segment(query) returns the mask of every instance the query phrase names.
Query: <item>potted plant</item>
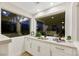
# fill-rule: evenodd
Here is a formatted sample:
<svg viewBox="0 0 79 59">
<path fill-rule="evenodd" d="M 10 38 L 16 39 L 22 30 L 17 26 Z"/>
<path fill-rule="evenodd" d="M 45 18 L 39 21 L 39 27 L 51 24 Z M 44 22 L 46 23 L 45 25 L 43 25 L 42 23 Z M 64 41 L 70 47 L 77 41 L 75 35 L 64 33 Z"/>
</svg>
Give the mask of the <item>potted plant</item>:
<svg viewBox="0 0 79 59">
<path fill-rule="evenodd" d="M 67 41 L 72 42 L 71 37 L 72 36 L 67 36 Z"/>
<path fill-rule="evenodd" d="M 39 38 L 42 36 L 41 32 L 37 32 L 36 35 L 36 37 L 40 37 Z"/>
</svg>

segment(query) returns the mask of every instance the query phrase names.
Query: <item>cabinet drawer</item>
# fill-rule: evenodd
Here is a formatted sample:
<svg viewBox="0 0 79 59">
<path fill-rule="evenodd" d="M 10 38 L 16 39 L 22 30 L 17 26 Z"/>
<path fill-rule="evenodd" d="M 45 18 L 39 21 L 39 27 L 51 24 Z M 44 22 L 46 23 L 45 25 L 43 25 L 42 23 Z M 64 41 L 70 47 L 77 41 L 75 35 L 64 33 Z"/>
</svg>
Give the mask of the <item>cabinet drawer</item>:
<svg viewBox="0 0 79 59">
<path fill-rule="evenodd" d="M 74 49 L 76 51 L 76 49 L 71 47 L 68 47 L 68 46 L 57 45 L 57 44 L 54 44 L 50 46 L 52 51 L 52 55 L 66 55 L 67 56 L 67 55 L 76 55 L 76 52 L 74 53 Z M 73 53 L 74 53 L 74 54 Z"/>
<path fill-rule="evenodd" d="M 50 54 L 50 48 L 49 50 L 50 47 L 48 46 L 50 45 L 42 42 L 39 43 L 41 43 L 40 46 L 40 55 L 43 56 L 49 56 Z"/>
<path fill-rule="evenodd" d="M 73 56 L 77 56 L 78 55 L 78 51 L 77 48 L 74 48 L 72 54 L 73 52 Z"/>
<path fill-rule="evenodd" d="M 57 44 L 56 49 L 58 49 L 62 52 L 66 54 L 72 54 L 73 48 L 68 47 L 59 45 L 58 46 Z"/>
</svg>

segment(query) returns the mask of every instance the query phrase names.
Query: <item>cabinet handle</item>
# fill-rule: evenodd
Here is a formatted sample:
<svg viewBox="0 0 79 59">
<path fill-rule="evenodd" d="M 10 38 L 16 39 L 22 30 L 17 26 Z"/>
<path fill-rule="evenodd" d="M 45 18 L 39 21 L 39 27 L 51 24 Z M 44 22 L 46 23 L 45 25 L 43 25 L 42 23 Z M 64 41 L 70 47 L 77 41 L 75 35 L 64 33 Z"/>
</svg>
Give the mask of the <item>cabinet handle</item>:
<svg viewBox="0 0 79 59">
<path fill-rule="evenodd" d="M 55 47 L 56 49 L 65 50 L 63 48 Z"/>
<path fill-rule="evenodd" d="M 26 39 L 26 37 L 23 38 Z"/>
<path fill-rule="evenodd" d="M 50 49 L 50 56 L 52 56 L 52 51 Z"/>
<path fill-rule="evenodd" d="M 37 51 L 40 52 L 40 47 L 39 45 Z"/>
<path fill-rule="evenodd" d="M 29 40 L 29 38 L 25 37 L 24 38 L 24 39 Z"/>
<path fill-rule="evenodd" d="M 30 49 L 32 47 L 32 43 L 30 43 Z"/>
</svg>

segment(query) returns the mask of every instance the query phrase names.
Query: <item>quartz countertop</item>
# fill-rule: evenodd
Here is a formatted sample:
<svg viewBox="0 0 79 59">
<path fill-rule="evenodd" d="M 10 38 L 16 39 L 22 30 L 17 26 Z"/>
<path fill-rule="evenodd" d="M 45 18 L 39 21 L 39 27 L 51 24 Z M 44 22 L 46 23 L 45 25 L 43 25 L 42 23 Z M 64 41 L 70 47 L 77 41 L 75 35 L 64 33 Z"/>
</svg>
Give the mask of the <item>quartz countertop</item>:
<svg viewBox="0 0 79 59">
<path fill-rule="evenodd" d="M 1 33 L 0 36 L 0 45 L 5 44 L 7 44 L 11 42 L 11 39 L 6 36 L 2 35 Z"/>
<path fill-rule="evenodd" d="M 56 44 L 64 46 L 67 46 L 73 48 L 79 48 L 79 46 L 78 42 L 75 41 L 71 42 L 66 42 L 68 41 L 62 42 L 58 42 L 51 40 L 47 40 L 39 39 L 36 37 L 30 37 L 30 36 L 27 38 L 33 38 L 34 40 L 38 40 L 42 42 L 45 42 L 51 44 Z"/>
</svg>

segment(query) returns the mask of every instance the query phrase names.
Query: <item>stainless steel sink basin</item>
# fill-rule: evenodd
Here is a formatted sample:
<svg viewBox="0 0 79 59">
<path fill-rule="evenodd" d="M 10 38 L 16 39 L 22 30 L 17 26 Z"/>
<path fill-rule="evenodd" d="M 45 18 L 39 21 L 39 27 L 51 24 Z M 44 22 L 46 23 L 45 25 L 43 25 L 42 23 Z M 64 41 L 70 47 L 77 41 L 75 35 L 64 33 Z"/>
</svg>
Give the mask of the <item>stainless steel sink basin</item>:
<svg viewBox="0 0 79 59">
<path fill-rule="evenodd" d="M 46 40 L 50 41 L 61 42 L 65 42 L 65 40 L 59 40 L 59 37 L 47 37 Z"/>
</svg>

